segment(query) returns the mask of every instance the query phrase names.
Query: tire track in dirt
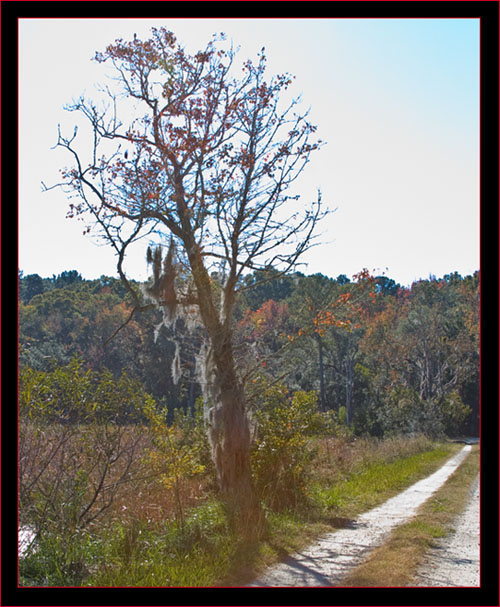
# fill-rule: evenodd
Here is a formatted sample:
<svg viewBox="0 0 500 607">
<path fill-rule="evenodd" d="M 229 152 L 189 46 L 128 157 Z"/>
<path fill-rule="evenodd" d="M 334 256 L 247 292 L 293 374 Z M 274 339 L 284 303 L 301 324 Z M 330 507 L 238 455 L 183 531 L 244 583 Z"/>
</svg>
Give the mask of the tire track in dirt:
<svg viewBox="0 0 500 607">
<path fill-rule="evenodd" d="M 340 585 L 342 578 L 365 559 L 369 552 L 382 543 L 394 527 L 403 523 L 415 515 L 418 507 L 428 499 L 439 488 L 459 466 L 471 450 L 471 446 L 467 445 L 435 472 L 379 506 L 361 515 L 347 527 L 326 535 L 310 547 L 293 555 L 271 569 L 248 586 L 253 587 L 320 587 Z"/>
<path fill-rule="evenodd" d="M 455 532 L 440 542 L 437 547 L 431 549 L 417 575 L 417 585 L 432 587 L 480 587 L 480 540 L 479 536 L 480 522 L 480 514 L 479 475 L 474 484 L 468 504 L 464 512 L 455 520 Z"/>
</svg>

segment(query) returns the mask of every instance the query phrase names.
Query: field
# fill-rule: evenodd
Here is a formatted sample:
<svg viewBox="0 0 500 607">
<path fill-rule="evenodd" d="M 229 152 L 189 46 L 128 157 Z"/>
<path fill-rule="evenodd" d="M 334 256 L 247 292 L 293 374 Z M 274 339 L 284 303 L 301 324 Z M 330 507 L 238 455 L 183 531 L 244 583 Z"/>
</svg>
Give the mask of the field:
<svg viewBox="0 0 500 607">
<path fill-rule="evenodd" d="M 437 468 L 456 448 L 454 444 L 432 442 L 423 436 L 389 439 L 315 436 L 308 439 L 308 447 L 314 455 L 301 499 L 284 508 L 265 507 L 267 528 L 265 536 L 254 542 L 231 531 L 223 504 L 217 498 L 212 472 L 208 467 L 186 478 L 170 473 L 170 482 L 166 482 L 166 468 L 159 470 L 154 464 L 155 441 L 146 428 L 126 427 L 107 431 L 115 450 L 105 450 L 102 440 L 104 430 L 90 427 L 71 428 L 49 427 L 42 432 L 31 429 L 31 450 L 37 449 L 33 467 L 25 473 L 32 483 L 30 499 L 21 501 L 21 524 L 34 525 L 39 531 L 36 543 L 20 562 L 20 584 L 27 586 L 213 586 L 244 585 L 266 567 L 290 552 L 308 544 L 322 532 L 340 527 L 359 513 L 381 502 Z M 26 487 L 29 479 L 25 475 L 22 486 Z"/>
</svg>

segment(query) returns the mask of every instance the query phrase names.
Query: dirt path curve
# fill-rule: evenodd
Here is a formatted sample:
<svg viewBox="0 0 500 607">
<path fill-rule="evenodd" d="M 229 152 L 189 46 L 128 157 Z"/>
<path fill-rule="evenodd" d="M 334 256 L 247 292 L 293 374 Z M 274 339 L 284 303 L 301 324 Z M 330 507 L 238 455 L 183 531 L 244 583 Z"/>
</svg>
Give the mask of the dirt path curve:
<svg viewBox="0 0 500 607">
<path fill-rule="evenodd" d="M 304 587 L 341 585 L 342 578 L 361 562 L 373 548 L 381 544 L 392 529 L 414 516 L 419 506 L 429 498 L 448 478 L 458 467 L 469 453 L 472 447 L 467 444 L 459 453 L 449 460 L 437 471 L 381 505 L 361 515 L 348 527 L 329 534 L 304 551 L 296 553 L 285 561 L 272 568 L 265 574 L 249 585 L 253 587 Z"/>
<path fill-rule="evenodd" d="M 417 574 L 417 586 L 475 587 L 480 585 L 480 543 L 479 538 L 480 518 L 479 475 L 474 483 L 467 509 L 458 517 L 455 523 L 455 532 L 439 543 L 438 547 L 431 550 L 424 564 Z"/>
</svg>

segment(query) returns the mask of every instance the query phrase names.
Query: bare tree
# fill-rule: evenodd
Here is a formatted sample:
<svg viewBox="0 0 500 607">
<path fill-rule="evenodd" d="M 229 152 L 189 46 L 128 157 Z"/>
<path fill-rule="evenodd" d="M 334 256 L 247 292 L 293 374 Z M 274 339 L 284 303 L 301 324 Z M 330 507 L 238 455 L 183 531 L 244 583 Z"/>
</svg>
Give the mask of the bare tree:
<svg viewBox="0 0 500 607">
<path fill-rule="evenodd" d="M 307 113 L 297 113 L 298 98 L 284 103 L 291 77 L 285 74 L 266 80 L 264 49 L 256 62 L 246 61 L 236 78 L 235 53 L 222 37 L 213 37 L 204 50 L 189 56 L 169 30 L 153 28 L 150 40 L 115 41 L 94 59 L 112 64 L 121 91 L 102 90 L 110 103 L 102 107 L 82 97 L 67 109 L 79 112 L 90 122 L 94 142 L 84 158 L 77 146 L 77 128 L 69 138 L 59 132 L 58 145 L 73 155 L 73 165 L 63 171 L 62 187 L 77 200 L 70 203 L 70 216 L 86 215 L 102 238 L 117 251 L 118 270 L 138 308 L 145 307 L 140 293 L 128 282 L 123 265 L 129 245 L 148 234 L 153 245 L 147 248 L 147 261 L 153 266 L 153 278 L 143 293 L 164 311 L 164 323 L 172 323 L 181 316 L 198 322 L 204 328 L 205 340 L 198 357 L 198 374 L 204 396 L 212 452 L 221 491 L 232 505 L 239 521 L 258 511 L 250 470 L 250 432 L 244 382 L 234 357 L 233 312 L 244 271 L 272 266 L 284 272 L 293 267 L 301 255 L 313 245 L 313 230 L 323 214 L 320 193 L 307 207 L 289 202 L 299 199 L 288 192 L 303 171 L 312 152 L 321 146 L 321 140 L 311 141 L 316 128 L 307 121 Z"/>
</svg>

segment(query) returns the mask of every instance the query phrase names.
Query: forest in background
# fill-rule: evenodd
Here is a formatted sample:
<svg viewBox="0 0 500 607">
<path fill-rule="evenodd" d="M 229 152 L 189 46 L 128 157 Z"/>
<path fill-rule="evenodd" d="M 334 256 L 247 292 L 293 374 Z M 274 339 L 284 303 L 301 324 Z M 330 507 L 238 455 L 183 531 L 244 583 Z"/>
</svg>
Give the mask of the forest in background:
<svg viewBox="0 0 500 607">
<path fill-rule="evenodd" d="M 257 409 L 260 381 L 277 382 L 291 392 L 316 391 L 320 411 L 331 411 L 337 422 L 356 435 L 386 436 L 421 432 L 433 435 L 477 434 L 479 426 L 479 273 L 463 277 L 456 272 L 439 279 L 431 277 L 404 288 L 387 276 L 373 276 L 365 270 L 350 278 L 342 274 L 335 279 L 319 274 L 307 276 L 298 272 L 284 276 L 272 268 L 247 274 L 241 282 L 235 324 L 237 340 L 235 347 L 242 371 L 248 374 L 250 388 L 255 385 L 254 405 Z M 21 386 L 33 372 L 49 374 L 76 365 L 96 373 L 108 373 L 115 382 L 131 380 L 141 386 L 173 420 L 176 409 L 193 416 L 196 402 L 201 393 L 196 372 L 196 357 L 202 342 L 201 328 L 190 329 L 182 318 L 171 328 L 163 326 L 159 308 L 135 312 L 130 320 L 133 305 L 120 279 L 103 276 L 95 280 L 86 280 L 74 269 L 49 278 L 19 273 L 19 362 Z M 131 407 L 124 401 L 117 421 L 126 425 L 135 419 Z M 222 277 L 212 274 L 214 285 Z"/>
<path fill-rule="evenodd" d="M 275 545 L 288 552 L 307 543 L 309 536 L 373 506 L 433 470 L 455 447 L 445 436 L 477 435 L 479 424 L 479 273 L 464 278 L 456 273 L 417 282 L 405 289 L 386 276 L 372 276 L 366 269 L 351 278 L 342 275 L 333 280 L 323 275 L 281 274 L 270 267 L 242 277 L 234 320 L 234 354 L 245 388 L 251 432 L 251 481 L 261 508 L 260 529 L 252 519 L 237 518 L 218 488 L 210 442 L 211 420 L 202 392 L 203 376 L 196 362 L 204 348 L 204 329 L 187 314 L 166 325 L 161 307 L 144 305 L 137 309 L 122 281 L 107 276 L 87 281 L 74 269 L 49 278 L 19 274 L 19 522 L 24 537 L 19 569 L 21 586 L 183 586 L 240 585 L 249 581 L 266 562 L 263 555 Z M 213 273 L 211 288 L 222 292 L 223 276 Z M 303 538 L 289 545 L 288 538 Z"/>
</svg>

